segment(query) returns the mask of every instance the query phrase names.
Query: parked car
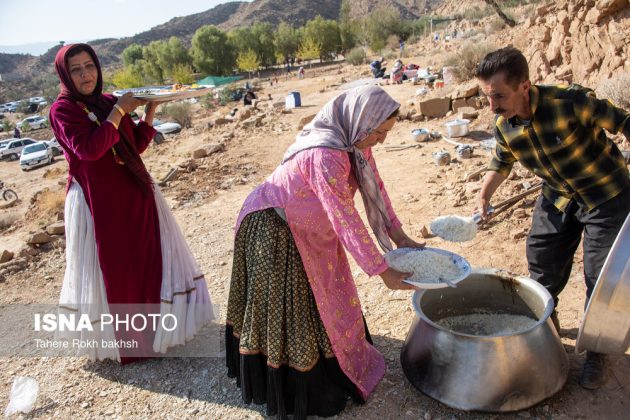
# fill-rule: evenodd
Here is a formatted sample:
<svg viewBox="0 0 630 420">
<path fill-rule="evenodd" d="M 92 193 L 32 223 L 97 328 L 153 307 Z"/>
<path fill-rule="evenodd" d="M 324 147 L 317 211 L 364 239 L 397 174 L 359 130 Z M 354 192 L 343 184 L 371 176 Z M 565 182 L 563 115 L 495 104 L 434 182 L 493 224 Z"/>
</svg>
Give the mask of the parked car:
<svg viewBox="0 0 630 420">
<path fill-rule="evenodd" d="M 177 133 L 181 131 L 181 125 L 177 123 L 173 122 L 163 122 L 159 120 L 155 119 L 153 122 L 153 127 L 159 132 L 163 134 L 170 134 Z"/>
<path fill-rule="evenodd" d="M 62 154 L 62 149 L 55 137 L 52 137 L 51 140 L 47 141 L 46 143 L 53 153 L 53 156 L 58 156 Z"/>
<path fill-rule="evenodd" d="M 26 146 L 37 142 L 30 138 L 17 139 L 13 138 L 14 139 L 9 139 L 9 141 L 4 148 L 0 148 L 0 160 L 7 159 L 13 161 L 18 159 L 21 153 L 22 149 Z"/>
<path fill-rule="evenodd" d="M 41 107 L 44 107 L 48 105 L 48 103 L 46 99 L 43 97 L 40 96 L 36 97 L 32 97 L 28 99 L 29 103 L 33 103 L 36 104 Z"/>
<path fill-rule="evenodd" d="M 51 164 L 54 162 L 54 158 L 52 150 L 44 141 L 40 141 L 33 144 L 28 145 L 23 148 L 20 159 L 20 166 L 23 171 L 26 171 L 33 168 L 47 164 Z"/>
<path fill-rule="evenodd" d="M 48 122 L 48 118 L 41 116 L 38 115 L 34 116 L 28 117 L 22 120 L 19 124 L 20 126 L 26 123 L 33 129 L 35 129 L 42 128 L 40 129 L 46 128 Z"/>
</svg>

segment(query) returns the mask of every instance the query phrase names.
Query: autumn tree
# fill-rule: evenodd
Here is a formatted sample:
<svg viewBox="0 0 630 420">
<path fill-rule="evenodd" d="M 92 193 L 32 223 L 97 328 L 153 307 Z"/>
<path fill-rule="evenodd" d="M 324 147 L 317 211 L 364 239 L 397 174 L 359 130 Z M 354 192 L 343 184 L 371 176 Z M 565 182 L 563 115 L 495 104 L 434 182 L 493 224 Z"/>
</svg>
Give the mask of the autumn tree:
<svg viewBox="0 0 630 420">
<path fill-rule="evenodd" d="M 257 55 L 253 50 L 250 49 L 243 52 L 239 53 L 237 60 L 237 65 L 239 69 L 243 71 L 247 71 L 250 75 L 249 77 L 251 78 L 251 73 L 257 70 L 260 66 L 260 61 Z"/>
</svg>

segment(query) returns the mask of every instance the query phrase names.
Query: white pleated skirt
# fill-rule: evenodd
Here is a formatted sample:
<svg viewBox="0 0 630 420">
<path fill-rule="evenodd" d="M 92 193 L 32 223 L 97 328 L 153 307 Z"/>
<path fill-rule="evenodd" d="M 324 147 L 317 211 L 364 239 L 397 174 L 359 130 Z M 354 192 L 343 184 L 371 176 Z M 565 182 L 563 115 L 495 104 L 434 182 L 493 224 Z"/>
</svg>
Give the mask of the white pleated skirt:
<svg viewBox="0 0 630 420">
<path fill-rule="evenodd" d="M 153 344 L 153 352 L 165 353 L 169 347 L 180 345 L 193 338 L 202 326 L 216 318 L 216 314 L 209 295 L 206 282 L 171 211 L 158 186 L 154 184 L 154 195 L 159 218 L 162 259 L 162 274 L 160 311 L 162 319 L 173 319 L 164 315 L 171 314 L 177 319 L 177 327 L 173 329 L 171 324 L 165 327 L 159 321 Z M 60 339 L 94 343 L 111 343 L 116 340 L 113 325 L 98 325 L 102 315 L 110 313 L 94 235 L 93 219 L 81 187 L 73 180 L 67 195 L 65 205 L 66 237 L 66 269 L 59 301 L 59 314 L 74 314 L 77 318 L 87 313 L 94 326 L 91 331 L 84 329 L 80 331 L 58 331 L 56 336 Z M 76 348 L 76 355 L 87 356 L 92 360 L 114 359 L 120 362 L 120 354 L 116 347 L 95 345 Z"/>
</svg>

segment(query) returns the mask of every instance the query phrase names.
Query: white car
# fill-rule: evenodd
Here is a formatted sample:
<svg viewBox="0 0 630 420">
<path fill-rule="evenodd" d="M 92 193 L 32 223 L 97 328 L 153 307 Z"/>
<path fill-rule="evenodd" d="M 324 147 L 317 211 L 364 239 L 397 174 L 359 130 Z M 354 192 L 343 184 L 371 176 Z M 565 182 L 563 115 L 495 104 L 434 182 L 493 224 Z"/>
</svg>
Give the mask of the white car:
<svg viewBox="0 0 630 420">
<path fill-rule="evenodd" d="M 46 141 L 46 143 L 53 153 L 53 156 L 58 156 L 62 154 L 63 152 L 61 147 L 56 139 L 56 137 L 52 137 L 50 141 Z"/>
<path fill-rule="evenodd" d="M 48 121 L 46 117 L 36 115 L 36 116 L 27 117 L 18 124 L 21 126 L 26 123 L 33 129 L 46 128 Z"/>
<path fill-rule="evenodd" d="M 157 119 L 153 121 L 153 128 L 160 133 L 164 134 L 168 134 L 177 133 L 181 130 L 181 125 L 177 123 L 173 122 L 163 122 Z"/>
<path fill-rule="evenodd" d="M 36 97 L 32 97 L 28 99 L 29 103 L 34 103 L 41 107 L 47 106 L 48 104 L 47 100 L 43 97 L 40 96 Z"/>
<path fill-rule="evenodd" d="M 18 139 L 14 138 L 10 140 L 4 147 L 0 147 L 0 160 L 7 159 L 13 161 L 18 159 L 23 148 L 28 145 L 36 143 L 36 141 L 32 139 L 28 138 Z"/>
<path fill-rule="evenodd" d="M 53 163 L 54 159 L 52 149 L 47 146 L 46 142 L 41 141 L 34 144 L 31 144 L 23 148 L 20 160 L 20 166 L 23 172 L 35 167 Z"/>
</svg>

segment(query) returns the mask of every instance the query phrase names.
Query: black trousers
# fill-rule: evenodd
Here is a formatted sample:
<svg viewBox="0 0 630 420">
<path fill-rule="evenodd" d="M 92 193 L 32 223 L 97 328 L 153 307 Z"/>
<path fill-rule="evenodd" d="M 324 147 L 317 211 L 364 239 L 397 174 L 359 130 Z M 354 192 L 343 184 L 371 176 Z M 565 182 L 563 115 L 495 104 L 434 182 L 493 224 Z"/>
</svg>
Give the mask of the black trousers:
<svg viewBox="0 0 630 420">
<path fill-rule="evenodd" d="M 626 188 L 623 192 L 589 212 L 582 204 L 572 200 L 565 212 L 561 212 L 547 199 L 541 194 L 537 201 L 533 215 L 532 226 L 526 244 L 526 252 L 530 277 L 546 287 L 558 305 L 558 296 L 566 285 L 570 276 L 574 255 L 583 233 L 584 267 L 584 274 L 587 290 L 587 299 L 590 297 L 609 251 L 630 210 L 630 188 Z"/>
</svg>

